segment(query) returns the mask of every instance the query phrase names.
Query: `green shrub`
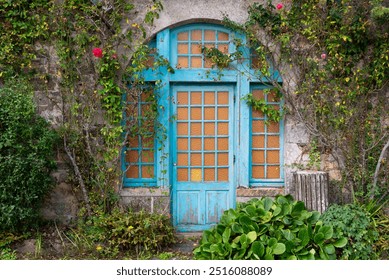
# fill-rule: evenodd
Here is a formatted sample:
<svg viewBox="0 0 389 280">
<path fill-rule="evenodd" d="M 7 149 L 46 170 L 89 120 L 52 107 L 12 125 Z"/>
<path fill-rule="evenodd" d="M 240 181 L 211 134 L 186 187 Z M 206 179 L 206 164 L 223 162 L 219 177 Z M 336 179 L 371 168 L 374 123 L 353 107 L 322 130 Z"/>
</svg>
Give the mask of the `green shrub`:
<svg viewBox="0 0 389 280">
<path fill-rule="evenodd" d="M 196 259 L 320 259 L 336 259 L 337 248 L 345 246 L 347 241 L 344 237 L 334 241 L 332 227 L 319 222 L 320 213 L 307 211 L 303 202 L 293 200 L 292 196 L 278 196 L 273 200 L 269 198 L 255 199 L 245 203 L 238 204 L 237 209 L 230 209 L 223 214 L 218 225 L 210 230 L 204 231 L 199 247 L 195 248 L 194 255 Z"/>
<path fill-rule="evenodd" d="M 137 256 L 145 252 L 152 253 L 156 253 L 161 249 L 175 242 L 174 229 L 169 218 L 165 215 L 145 212 L 140 212 L 124 211 L 117 208 L 110 213 L 105 213 L 97 214 L 80 223 L 77 228 L 73 232 L 73 237 L 77 236 L 85 244 L 89 245 L 89 249 L 97 250 L 101 256 L 110 258 L 116 256 L 120 253 L 130 253 Z"/>
<path fill-rule="evenodd" d="M 23 230 L 35 224 L 39 215 L 39 210 L 44 197 L 50 189 L 52 182 L 50 175 L 55 166 L 53 154 L 53 148 L 56 138 L 56 134 L 49 128 L 49 124 L 41 117 L 37 115 L 35 109 L 33 101 L 32 91 L 26 83 L 19 80 L 14 80 L 12 85 L 6 85 L 0 89 L 0 231 L 12 231 Z"/>
<path fill-rule="evenodd" d="M 343 249 L 341 257 L 342 259 L 361 260 L 376 259 L 377 257 L 374 251 L 373 246 L 378 237 L 378 233 L 372 222 L 373 222 L 369 213 L 364 207 L 356 204 L 349 204 L 345 205 L 331 205 L 324 214 L 323 212 L 322 219 L 324 223 L 333 227 L 334 231 L 334 238 L 340 238 L 344 237 L 348 239 L 348 244 Z"/>
</svg>

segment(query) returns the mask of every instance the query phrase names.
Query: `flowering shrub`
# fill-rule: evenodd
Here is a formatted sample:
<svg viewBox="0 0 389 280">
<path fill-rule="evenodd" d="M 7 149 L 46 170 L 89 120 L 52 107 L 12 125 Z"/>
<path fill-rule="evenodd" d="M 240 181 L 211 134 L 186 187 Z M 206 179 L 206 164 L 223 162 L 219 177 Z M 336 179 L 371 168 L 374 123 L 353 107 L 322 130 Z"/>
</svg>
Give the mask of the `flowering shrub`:
<svg viewBox="0 0 389 280">
<path fill-rule="evenodd" d="M 102 58 L 103 57 L 103 53 L 101 48 L 94 48 L 92 51 L 93 55 L 98 58 Z"/>
</svg>

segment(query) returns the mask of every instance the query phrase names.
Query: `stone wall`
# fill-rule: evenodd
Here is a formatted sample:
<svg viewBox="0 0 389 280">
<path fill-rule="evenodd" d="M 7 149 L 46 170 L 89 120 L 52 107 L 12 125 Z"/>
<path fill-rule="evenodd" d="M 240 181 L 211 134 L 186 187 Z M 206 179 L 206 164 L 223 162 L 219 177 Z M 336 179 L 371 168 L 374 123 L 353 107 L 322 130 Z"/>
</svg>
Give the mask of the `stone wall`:
<svg viewBox="0 0 389 280">
<path fill-rule="evenodd" d="M 247 9 L 250 4 L 262 1 L 246 0 L 238 0 L 234 1 L 226 0 L 215 1 L 203 0 L 167 0 L 163 1 L 164 9 L 152 27 L 147 28 L 148 37 L 152 38 L 158 32 L 166 28 L 192 22 L 204 21 L 211 22 L 221 22 L 224 15 L 228 15 L 233 21 L 244 22 L 247 18 Z M 254 189 L 238 188 L 236 193 L 238 202 L 246 201 L 254 197 L 273 196 L 282 193 L 293 193 L 291 172 L 295 170 L 297 165 L 305 166 L 308 160 L 308 149 L 309 138 L 303 125 L 287 114 L 285 121 L 284 155 L 285 183 L 285 188 L 258 188 Z M 58 127 L 62 122 L 62 116 L 63 98 L 59 84 L 60 78 L 58 70 L 58 59 L 53 46 L 45 46 L 37 45 L 41 52 L 36 63 L 44 74 L 37 82 L 36 99 L 39 113 L 52 123 L 54 127 Z M 67 223 L 76 217 L 80 196 L 76 188 L 69 183 L 69 169 L 66 158 L 59 150 L 58 155 L 58 170 L 52 174 L 56 181 L 56 187 L 46 201 L 46 206 L 43 211 L 44 217 Z M 144 209 L 148 211 L 159 213 L 170 213 L 170 194 L 168 189 L 148 188 L 127 188 L 120 191 L 122 203 L 136 210 Z M 150 0 L 134 1 L 136 9 L 128 16 L 132 22 L 142 22 L 148 6 L 153 2 Z M 322 158 L 329 161 L 324 167 L 337 179 L 336 164 L 330 158 Z"/>
</svg>

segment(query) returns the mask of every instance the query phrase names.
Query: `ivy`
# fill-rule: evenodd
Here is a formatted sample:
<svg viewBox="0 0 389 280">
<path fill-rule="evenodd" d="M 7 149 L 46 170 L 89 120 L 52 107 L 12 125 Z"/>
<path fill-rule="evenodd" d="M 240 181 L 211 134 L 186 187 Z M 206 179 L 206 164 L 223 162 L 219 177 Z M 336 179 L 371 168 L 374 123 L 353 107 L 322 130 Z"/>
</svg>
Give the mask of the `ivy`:
<svg viewBox="0 0 389 280">
<path fill-rule="evenodd" d="M 388 85 L 388 26 L 386 8 L 382 6 L 381 1 L 362 1 L 344 0 L 340 1 L 296 0 L 287 4 L 274 6 L 269 0 L 264 4 L 254 3 L 249 9 L 249 20 L 243 24 L 238 24 L 226 18 L 224 23 L 229 27 L 245 34 L 248 39 L 248 46 L 255 52 L 259 62 L 255 78 L 270 83 L 281 92 L 289 111 L 299 118 L 311 136 L 314 150 L 309 154 L 314 155 L 314 165 L 319 166 L 320 154 L 329 153 L 337 160 L 339 167 L 343 172 L 341 186 L 350 190 L 356 199 L 364 199 L 371 196 L 373 190 L 376 197 L 387 194 L 388 180 L 385 168 L 381 167 L 379 191 L 371 187 L 380 153 L 389 137 L 389 129 L 384 120 L 389 118 L 385 93 Z M 249 95 L 245 98 L 250 106 L 268 114 L 268 109 L 264 101 L 255 100 Z M 277 69 L 283 78 L 283 83 L 279 84 L 278 78 L 272 75 L 270 69 Z"/>
</svg>

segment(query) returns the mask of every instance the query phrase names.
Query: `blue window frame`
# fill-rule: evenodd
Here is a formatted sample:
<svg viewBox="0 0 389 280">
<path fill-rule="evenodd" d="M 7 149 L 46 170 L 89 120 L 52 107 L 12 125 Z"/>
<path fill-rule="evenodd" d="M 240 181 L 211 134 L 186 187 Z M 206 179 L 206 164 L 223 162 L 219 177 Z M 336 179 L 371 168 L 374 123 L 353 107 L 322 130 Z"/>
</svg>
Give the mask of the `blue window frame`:
<svg viewBox="0 0 389 280">
<path fill-rule="evenodd" d="M 270 121 L 267 115 L 255 110 L 251 109 L 250 114 L 250 186 L 282 186 L 284 182 L 283 163 L 283 120 L 278 122 Z M 276 91 L 259 85 L 254 85 L 252 88 L 252 93 L 254 98 L 260 99 L 264 100 L 265 104 L 271 106 L 275 109 L 282 110 L 282 98 L 278 95 Z"/>
<path fill-rule="evenodd" d="M 152 112 L 150 109 L 153 105 L 155 101 L 155 97 L 153 89 L 149 87 L 149 88 L 139 92 L 135 95 L 127 96 L 126 101 L 126 109 L 125 120 L 129 128 L 126 134 L 126 145 L 123 150 L 122 169 L 124 173 L 124 185 L 127 187 L 133 187 L 146 186 L 151 187 L 156 186 L 156 166 L 155 162 L 156 154 L 156 138 L 154 134 L 155 128 L 154 121 L 152 117 Z"/>
<path fill-rule="evenodd" d="M 246 38 L 241 34 L 232 31 L 220 25 L 197 23 L 160 31 L 149 44 L 159 55 L 168 60 L 174 69 L 174 73 L 167 71 L 166 66 L 155 70 L 149 69 L 142 73 L 146 83 L 154 84 L 157 80 L 159 85 L 153 94 L 157 97 L 156 104 L 158 111 L 158 131 L 156 135 L 162 134 L 166 136 L 154 141 L 153 147 L 145 145 L 143 139 L 137 139 L 138 146 L 130 146 L 124 149 L 122 169 L 124 173 L 124 187 L 137 187 L 172 186 L 173 174 L 173 158 L 168 154 L 174 151 L 176 143 L 169 138 L 172 134 L 172 121 L 175 117 L 172 102 L 174 102 L 173 87 L 179 85 L 193 85 L 197 84 L 230 85 L 234 87 L 233 105 L 231 113 L 235 116 L 232 123 L 236 139 L 234 148 L 235 185 L 251 187 L 283 186 L 284 182 L 283 157 L 283 120 L 277 125 L 267 123 L 267 116 L 258 116 L 241 98 L 250 92 L 257 94 L 268 88 L 266 78 L 257 79 L 258 69 L 251 67 L 255 59 L 247 48 L 241 51 L 248 59 L 242 59 L 238 62 L 232 62 L 232 67 L 225 69 L 221 75 L 217 69 L 213 68 L 211 62 L 206 60 L 201 52 L 202 47 L 214 47 L 225 53 L 237 51 L 233 40 L 238 39 L 245 45 Z M 272 99 L 271 95 L 264 94 L 262 98 L 269 104 L 275 106 L 281 106 L 282 101 Z M 145 101 L 137 100 L 138 112 L 141 116 L 142 106 L 146 105 Z M 263 122 L 263 131 L 259 131 L 257 126 L 252 124 L 259 124 Z M 143 152 L 149 155 L 149 160 L 142 156 Z M 247 69 L 250 69 L 250 77 L 247 77 Z M 132 164 L 134 170 L 128 171 Z M 275 70 L 273 74 L 279 76 Z"/>
</svg>

